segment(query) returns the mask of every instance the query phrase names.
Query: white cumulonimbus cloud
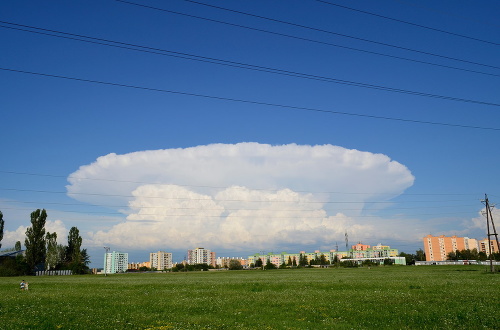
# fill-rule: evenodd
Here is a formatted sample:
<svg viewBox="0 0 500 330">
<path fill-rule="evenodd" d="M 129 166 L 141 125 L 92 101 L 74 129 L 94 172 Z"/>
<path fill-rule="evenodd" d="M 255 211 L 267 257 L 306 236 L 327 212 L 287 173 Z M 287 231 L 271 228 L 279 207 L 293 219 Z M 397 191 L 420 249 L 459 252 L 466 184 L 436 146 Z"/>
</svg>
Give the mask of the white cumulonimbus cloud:
<svg viewBox="0 0 500 330">
<path fill-rule="evenodd" d="M 256 249 L 271 241 L 276 248 L 294 245 L 323 245 L 341 237 L 348 226 L 351 233 L 357 231 L 372 232 L 376 238 L 377 227 L 368 222 L 356 223 L 356 216 L 362 214 L 368 201 L 387 201 L 399 195 L 414 183 L 414 177 L 406 167 L 384 155 L 347 149 L 331 145 L 310 146 L 293 144 L 276 146 L 256 143 L 234 144 L 215 144 L 182 149 L 171 149 L 136 152 L 122 155 L 110 154 L 99 158 L 92 164 L 83 166 L 69 177 L 68 195 L 83 202 L 117 208 L 127 216 L 123 222 L 110 228 L 88 233 L 88 244 L 150 249 L 179 249 L 207 246 L 213 249 Z"/>
</svg>

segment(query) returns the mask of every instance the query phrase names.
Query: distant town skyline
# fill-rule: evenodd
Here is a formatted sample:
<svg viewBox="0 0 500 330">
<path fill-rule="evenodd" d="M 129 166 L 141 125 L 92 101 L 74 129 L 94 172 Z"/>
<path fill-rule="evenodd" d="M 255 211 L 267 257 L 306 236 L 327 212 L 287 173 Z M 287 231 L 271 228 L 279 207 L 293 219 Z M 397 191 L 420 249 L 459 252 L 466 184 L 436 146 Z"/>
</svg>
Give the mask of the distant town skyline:
<svg viewBox="0 0 500 330">
<path fill-rule="evenodd" d="M 56 232 L 58 242 L 64 244 L 70 227 L 78 227 L 93 267 L 102 267 L 104 247 L 129 252 L 130 261 L 146 260 L 151 251 L 168 251 L 178 255 L 201 245 L 221 256 L 243 256 L 262 251 L 328 250 L 345 245 L 346 232 L 350 243 L 385 244 L 411 254 L 422 247 L 422 238 L 429 234 L 484 239 L 486 231 L 482 200 L 487 194 L 492 204 L 500 202 L 500 176 L 496 175 L 500 155 L 495 148 L 500 134 L 499 37 L 495 29 L 500 2 L 419 1 L 418 7 L 402 2 L 377 2 L 362 0 L 339 7 L 318 1 L 252 2 L 203 2 L 147 0 L 148 7 L 117 1 L 46 2 L 21 0 L 0 2 L 2 125 L 0 132 L 0 208 L 6 221 L 2 249 L 23 241 L 32 210 L 47 209 L 46 231 Z M 492 216 L 500 218 L 497 208 Z"/>
</svg>

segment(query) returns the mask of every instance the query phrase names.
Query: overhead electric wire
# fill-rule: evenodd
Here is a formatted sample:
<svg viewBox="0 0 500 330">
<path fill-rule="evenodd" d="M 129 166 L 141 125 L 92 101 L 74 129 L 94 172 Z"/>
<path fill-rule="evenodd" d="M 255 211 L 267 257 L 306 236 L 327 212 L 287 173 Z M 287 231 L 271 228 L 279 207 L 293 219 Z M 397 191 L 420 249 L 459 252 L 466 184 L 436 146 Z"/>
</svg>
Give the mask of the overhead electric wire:
<svg viewBox="0 0 500 330">
<path fill-rule="evenodd" d="M 221 211 L 221 208 L 191 207 L 176 207 L 156 205 L 154 206 L 148 206 L 140 205 L 142 206 L 120 205 L 98 204 L 81 205 L 83 203 L 72 203 L 37 201 L 15 201 L 15 204 L 31 204 L 48 205 L 71 206 L 99 207 L 110 208 L 119 208 L 124 209 L 128 208 L 137 209 L 161 209 L 176 210 L 217 211 Z M 243 208 L 228 208 L 224 207 L 222 211 L 277 211 L 298 212 L 296 211 L 305 212 L 312 212 L 323 211 L 323 209 L 287 209 L 279 208 L 281 209 Z M 470 204 L 465 205 L 461 204 L 459 205 L 442 205 L 436 206 L 414 207 L 390 207 L 390 210 L 401 210 L 430 209 L 448 208 L 467 207 L 467 208 L 477 206 Z M 342 207 L 342 211 L 356 211 L 360 208 L 347 209 Z M 213 199 L 213 201 L 221 201 L 218 199 Z M 393 202 L 393 204 L 397 204 L 397 202 Z M 272 203 L 274 201 L 268 201 Z"/>
<path fill-rule="evenodd" d="M 32 176 L 59 178 L 72 178 L 82 180 L 101 181 L 108 182 L 127 183 L 148 184 L 171 185 L 179 186 L 183 187 L 202 188 L 226 189 L 235 185 L 227 186 L 217 186 L 197 185 L 175 184 L 161 183 L 149 181 L 143 181 L 121 180 L 114 179 L 92 178 L 77 176 L 58 175 L 42 173 L 21 172 L 15 171 L 0 170 L 0 173 L 8 174 Z M 483 193 L 410 193 L 405 193 L 405 196 L 470 196 L 483 195 Z M 295 192 L 303 193 L 326 194 L 360 195 L 370 195 L 374 192 L 351 192 L 329 191 L 292 190 Z M 261 188 L 245 187 L 251 190 L 277 192 L 283 189 L 269 189 Z M 377 194 L 380 195 L 393 195 L 392 193 L 390 194 Z"/>
<path fill-rule="evenodd" d="M 224 215 L 211 215 L 189 214 L 160 214 L 160 215 L 152 213 L 150 214 L 136 213 L 135 216 L 161 216 L 163 220 L 149 219 L 134 220 L 126 219 L 126 222 L 163 222 L 164 219 L 169 217 L 210 218 L 224 218 Z M 273 216 L 251 215 L 233 215 L 233 218 L 251 218 L 256 220 L 275 219 L 325 219 L 333 216 Z M 56 210 L 46 209 L 47 213 L 53 212 L 66 213 L 89 214 L 118 215 L 127 215 L 120 212 L 86 211 L 62 210 Z M 457 215 L 466 216 L 467 213 L 461 212 L 444 212 L 440 213 L 429 213 L 409 214 L 404 216 L 419 216 L 426 215 L 424 216 L 435 215 Z M 380 218 L 380 215 L 356 215 L 348 217 L 352 218 Z M 19 210 L 33 210 L 29 208 L 11 207 L 6 207 L 2 209 Z M 391 218 L 390 218 L 384 220 L 394 220 L 396 219 Z M 272 210 L 263 210 L 267 212 Z"/>
<path fill-rule="evenodd" d="M 53 30 L 4 21 L 0 21 L 0 28 L 4 28 L 26 32 L 48 36 L 78 41 L 107 46 L 148 53 L 178 58 L 244 69 L 288 76 L 299 78 L 328 82 L 343 84 L 354 84 L 354 86 L 363 87 L 364 83 L 355 82 L 329 77 L 297 72 L 293 71 L 261 66 L 245 63 L 209 57 L 146 46 L 106 39 L 93 37 L 85 35 L 69 33 L 57 30 Z M 387 56 L 419 63 L 472 73 L 496 77 L 500 77 L 500 74 L 489 73 L 427 62 L 397 57 L 390 55 L 373 53 L 378 55 Z M 373 85 L 366 84 L 370 86 L 377 86 Z M 390 87 L 379 86 L 385 88 Z"/>
<path fill-rule="evenodd" d="M 269 203 L 279 202 L 282 203 L 294 203 L 298 202 L 306 204 L 394 204 L 394 201 L 298 201 L 297 199 L 291 200 L 250 200 L 228 199 L 214 198 L 207 196 L 203 198 L 165 197 L 161 196 L 144 196 L 128 195 L 114 194 L 92 193 L 72 192 L 28 189 L 8 188 L 0 188 L 0 190 L 6 191 L 27 192 L 37 193 L 60 194 L 74 195 L 91 196 L 114 197 L 135 198 L 139 197 L 144 198 L 174 200 L 189 200 L 210 201 L 235 202 L 246 202 Z M 455 202 L 471 201 L 468 199 L 442 200 L 437 200 L 404 201 L 400 201 L 397 203 L 432 203 Z"/>
<path fill-rule="evenodd" d="M 451 60 L 487 67 L 498 69 L 500 69 L 500 67 L 452 57 L 409 48 L 376 41 L 357 37 L 322 29 L 271 18 L 222 7 L 198 2 L 198 4 L 226 11 L 266 20 L 279 23 L 301 28 L 334 35 L 370 43 L 408 51 Z M 218 23 L 268 33 L 277 34 L 279 33 L 272 32 L 265 30 L 249 27 L 241 25 L 189 14 L 179 12 L 137 3 L 123 0 L 114 0 L 114 1 L 160 11 L 184 16 Z M 190 0 L 182 0 L 186 2 Z M 293 36 L 291 37 L 295 38 L 297 37 Z"/>
<path fill-rule="evenodd" d="M 325 4 L 365 14 L 405 24 L 425 29 L 450 35 L 480 42 L 488 44 L 500 46 L 500 43 L 490 41 L 473 37 L 468 36 L 457 33 L 439 29 L 419 24 L 399 19 L 362 10 L 335 3 L 329 1 L 321 0 L 312 0 L 314 1 Z M 191 0 L 184 0 L 182 1 L 194 2 L 199 3 Z"/>
<path fill-rule="evenodd" d="M 499 127 L 486 127 L 438 122 L 391 117 L 354 113 L 345 112 L 315 108 L 305 107 L 272 103 L 248 100 L 225 97 L 170 90 L 147 87 L 102 81 L 42 73 L 0 67 L 0 70 L 39 76 L 91 83 L 105 85 L 158 92 L 197 97 L 218 100 L 274 107 L 330 114 L 342 115 L 367 118 L 414 123 L 461 128 L 478 129 L 485 130 L 500 131 Z M 495 106 L 498 107 L 500 104 L 454 98 L 450 98 L 451 100 Z M 444 96 L 439 98 L 448 99 Z"/>
<path fill-rule="evenodd" d="M 250 215 L 232 214 L 232 218 L 250 218 L 259 220 L 264 219 L 323 219 L 333 217 L 328 215 L 322 216 L 265 216 L 257 214 L 255 215 Z M 227 215 L 221 214 L 217 215 L 195 214 L 166 214 L 144 213 L 131 213 L 127 215 L 133 214 L 137 216 L 156 216 L 164 219 L 169 217 L 212 218 L 222 218 L 227 217 Z M 62 213 L 92 214 L 115 215 L 126 215 L 126 213 L 120 212 L 89 211 L 61 210 L 57 210 L 45 209 L 49 213 L 52 211 Z M 405 214 L 404 217 L 417 216 L 426 215 L 424 216 L 447 215 L 455 215 L 466 216 L 472 212 L 439 212 L 437 213 L 427 213 Z M 380 215 L 349 215 L 350 218 L 380 218 Z M 145 221 L 146 222 L 151 222 L 164 221 L 162 220 L 145 219 L 135 220 L 131 220 L 127 219 L 126 221 L 139 222 Z M 30 208 L 24 207 L 3 207 L 4 210 L 8 209 L 13 210 L 31 210 Z M 399 218 L 397 214 L 392 216 L 392 218 L 383 218 L 386 220 L 397 220 Z M 258 210 L 267 212 L 272 211 L 279 212 L 283 210 Z M 247 211 L 244 209 L 240 211 Z"/>
<path fill-rule="evenodd" d="M 417 5 L 417 3 L 412 3 L 411 1 L 399 0 L 393 0 L 393 1 L 404 4 L 405 5 L 415 7 L 439 14 L 448 16 L 461 19 L 467 21 L 490 26 L 496 27 L 500 27 L 500 24 L 496 24 L 482 20 L 478 20 L 468 17 L 451 13 L 447 11 L 440 10 L 432 7 L 424 6 L 420 1 Z"/>
</svg>

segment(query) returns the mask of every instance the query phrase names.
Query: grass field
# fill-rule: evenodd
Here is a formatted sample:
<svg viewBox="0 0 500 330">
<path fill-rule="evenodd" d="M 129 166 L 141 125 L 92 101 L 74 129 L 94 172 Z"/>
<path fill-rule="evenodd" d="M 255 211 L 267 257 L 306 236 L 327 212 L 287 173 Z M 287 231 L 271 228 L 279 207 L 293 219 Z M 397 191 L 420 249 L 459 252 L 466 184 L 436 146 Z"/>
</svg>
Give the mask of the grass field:
<svg viewBox="0 0 500 330">
<path fill-rule="evenodd" d="M 485 266 L 393 266 L 384 267 L 349 269 L 310 269 L 255 271 L 226 271 L 212 272 L 124 274 L 107 276 L 55 276 L 16 278 L 0 278 L 0 329 L 275 329 L 370 329 L 378 328 L 395 329 L 414 328 L 451 329 L 500 329 L 500 274 L 485 273 Z M 23 278 L 30 283 L 30 291 L 19 291 L 19 283 Z"/>
</svg>

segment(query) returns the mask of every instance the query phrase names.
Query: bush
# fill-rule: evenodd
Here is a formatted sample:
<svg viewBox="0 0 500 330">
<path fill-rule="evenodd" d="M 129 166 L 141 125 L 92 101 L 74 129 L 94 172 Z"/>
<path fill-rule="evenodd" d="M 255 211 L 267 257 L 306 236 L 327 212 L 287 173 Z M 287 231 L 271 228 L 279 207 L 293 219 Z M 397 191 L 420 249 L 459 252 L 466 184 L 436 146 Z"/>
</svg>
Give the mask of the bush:
<svg viewBox="0 0 500 330">
<path fill-rule="evenodd" d="M 229 270 L 239 270 L 243 269 L 243 266 L 242 266 L 240 261 L 236 259 L 233 259 L 229 261 Z"/>
<path fill-rule="evenodd" d="M 386 265 L 390 266 L 394 264 L 394 261 L 391 259 L 387 258 L 385 260 L 384 258 L 384 263 L 385 267 Z"/>
<path fill-rule="evenodd" d="M 375 262 L 370 260 L 367 260 L 363 261 L 362 265 L 365 266 L 370 267 L 374 266 L 378 266 L 378 263 Z"/>
<path fill-rule="evenodd" d="M 340 264 L 342 267 L 353 268 L 357 268 L 359 266 L 358 263 L 352 260 L 348 260 L 340 262 Z"/>
<path fill-rule="evenodd" d="M 29 275 L 31 273 L 29 267 L 26 263 L 20 256 L 16 258 L 5 258 L 0 260 L 0 277 Z"/>
</svg>

